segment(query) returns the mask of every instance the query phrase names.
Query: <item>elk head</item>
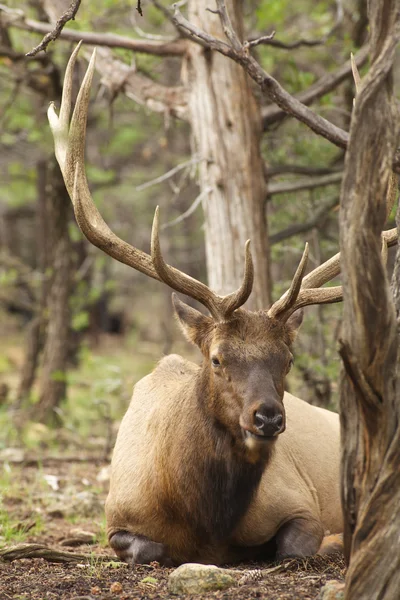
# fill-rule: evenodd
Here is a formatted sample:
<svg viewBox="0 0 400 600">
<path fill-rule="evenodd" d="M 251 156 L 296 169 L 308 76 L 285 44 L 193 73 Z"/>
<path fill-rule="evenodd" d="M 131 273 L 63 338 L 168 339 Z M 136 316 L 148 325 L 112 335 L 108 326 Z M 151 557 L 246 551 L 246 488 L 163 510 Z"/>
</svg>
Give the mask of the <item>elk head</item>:
<svg viewBox="0 0 400 600">
<path fill-rule="evenodd" d="M 114 258 L 198 301 L 208 309 L 210 316 L 206 316 L 186 305 L 174 295 L 173 302 L 178 319 L 188 339 L 199 346 L 204 356 L 203 372 L 206 377 L 210 393 L 207 397 L 216 418 L 227 426 L 234 436 L 244 438 L 246 445 L 272 440 L 285 429 L 285 414 L 283 405 L 284 381 L 292 362 L 291 347 L 302 319 L 301 308 L 307 305 L 337 302 L 342 299 L 342 287 L 319 288 L 340 272 L 338 255 L 304 277 L 308 253 L 307 245 L 289 290 L 267 311 L 253 313 L 241 308 L 251 293 L 253 281 L 253 267 L 249 242 L 245 246 L 245 264 L 243 282 L 238 290 L 224 297 L 217 295 L 209 287 L 165 263 L 160 249 L 159 234 L 159 212 L 156 208 L 151 239 L 151 255 L 146 254 L 117 237 L 108 227 L 93 203 L 86 178 L 84 160 L 87 111 L 95 58 L 94 52 L 77 98 L 76 104 L 70 123 L 72 79 L 73 69 L 80 43 L 71 56 L 66 71 L 59 118 L 52 103 L 47 113 L 55 142 L 55 151 L 74 209 L 77 222 L 85 236 L 95 245 Z"/>
</svg>

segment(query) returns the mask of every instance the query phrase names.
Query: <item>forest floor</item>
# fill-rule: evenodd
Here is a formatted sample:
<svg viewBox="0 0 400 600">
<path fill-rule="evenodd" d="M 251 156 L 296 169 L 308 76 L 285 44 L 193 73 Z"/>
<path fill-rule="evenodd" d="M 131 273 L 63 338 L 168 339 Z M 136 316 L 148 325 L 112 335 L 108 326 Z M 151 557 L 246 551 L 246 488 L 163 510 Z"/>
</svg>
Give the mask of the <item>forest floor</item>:
<svg viewBox="0 0 400 600">
<path fill-rule="evenodd" d="M 114 553 L 107 547 L 103 507 L 108 487 L 106 465 L 90 459 L 84 462 L 83 457 L 50 458 L 45 456 L 37 463 L 30 459 L 20 463 L 3 461 L 0 482 L 2 501 L 0 512 L 0 540 L 2 548 L 21 543 L 42 544 L 54 550 L 87 555 L 87 560 L 79 559 L 74 563 L 60 564 L 49 562 L 42 558 L 26 558 L 8 562 L 0 560 L 0 600 L 101 600 L 160 599 L 175 598 L 168 593 L 167 580 L 172 569 L 162 568 L 157 564 L 132 568 L 107 557 Z M 256 598 L 275 600 L 298 600 L 315 599 L 323 585 L 330 579 L 344 579 L 344 562 L 340 555 L 331 557 L 313 557 L 306 560 L 289 560 L 282 564 L 280 569 L 259 580 L 259 569 L 275 566 L 270 564 L 243 564 L 235 568 L 239 571 L 247 571 L 247 582 L 227 590 L 193 596 L 193 598 L 243 599 Z M 79 541 L 82 536 L 90 539 L 90 544 Z"/>
</svg>

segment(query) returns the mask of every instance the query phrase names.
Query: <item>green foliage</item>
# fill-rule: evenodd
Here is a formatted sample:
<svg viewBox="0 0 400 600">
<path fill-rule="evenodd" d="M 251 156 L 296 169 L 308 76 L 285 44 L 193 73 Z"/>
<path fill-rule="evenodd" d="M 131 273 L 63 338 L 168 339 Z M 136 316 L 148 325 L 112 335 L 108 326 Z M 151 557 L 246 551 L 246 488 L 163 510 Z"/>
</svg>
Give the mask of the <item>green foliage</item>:
<svg viewBox="0 0 400 600">
<path fill-rule="evenodd" d="M 83 330 L 87 328 L 89 324 L 89 313 L 86 309 L 86 311 L 81 311 L 73 315 L 71 326 L 74 331 L 79 331 Z"/>
</svg>

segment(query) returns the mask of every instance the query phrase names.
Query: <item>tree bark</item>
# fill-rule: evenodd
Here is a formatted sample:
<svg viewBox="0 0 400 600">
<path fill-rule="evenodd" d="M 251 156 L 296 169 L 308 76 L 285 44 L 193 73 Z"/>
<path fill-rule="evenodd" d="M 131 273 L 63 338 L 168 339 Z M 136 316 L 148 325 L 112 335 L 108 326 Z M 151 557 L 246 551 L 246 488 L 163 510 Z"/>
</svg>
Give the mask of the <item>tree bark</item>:
<svg viewBox="0 0 400 600">
<path fill-rule="evenodd" d="M 382 262 L 380 234 L 386 220 L 386 198 L 394 153 L 397 145 L 398 121 L 392 94 L 392 66 L 396 44 L 399 40 L 400 0 L 369 0 L 371 68 L 364 80 L 353 111 L 341 198 L 340 223 L 341 266 L 344 294 L 344 316 L 340 351 L 344 364 L 341 382 L 342 474 L 342 496 L 345 525 L 345 550 L 349 565 L 346 580 L 345 598 L 353 600 L 374 598 L 392 600 L 398 597 L 400 586 L 400 555 L 399 551 L 400 520 L 400 383 L 397 375 L 399 342 L 397 336 L 395 311 L 385 266 Z"/>
<path fill-rule="evenodd" d="M 72 248 L 68 230 L 68 224 L 71 211 L 70 200 L 57 164 L 54 158 L 49 167 L 49 175 L 47 187 L 47 191 L 50 201 L 50 213 L 51 217 L 49 230 L 51 237 L 51 262 L 52 274 L 47 305 L 48 324 L 47 328 L 43 354 L 43 363 L 39 386 L 40 390 L 39 402 L 35 405 L 34 414 L 35 420 L 43 421 L 50 424 L 59 424 L 60 420 L 57 410 L 66 394 L 66 368 L 68 353 L 68 339 L 70 319 L 69 306 L 70 278 L 70 264 Z"/>
<path fill-rule="evenodd" d="M 47 283 L 46 272 L 49 258 L 48 235 L 49 237 L 48 222 L 49 203 L 46 192 L 47 172 L 47 160 L 39 160 L 37 166 L 37 202 L 36 225 L 37 229 L 36 242 L 36 251 L 37 267 L 42 276 L 41 287 L 37 304 L 39 310 L 30 323 L 27 332 L 24 360 L 21 371 L 18 391 L 16 399 L 15 408 L 20 408 L 25 399 L 29 397 L 35 378 L 40 355 L 43 347 L 45 322 L 45 310 L 47 298 L 48 282 Z"/>
<path fill-rule="evenodd" d="M 247 239 L 251 239 L 255 271 L 254 288 L 247 306 L 253 310 L 268 307 L 271 299 L 267 226 L 264 208 L 266 191 L 260 147 L 261 119 L 258 105 L 253 95 L 249 78 L 239 65 L 219 54 L 196 44 L 190 44 L 186 61 L 185 76 L 189 91 L 189 110 L 193 136 L 194 152 L 200 156 L 199 179 L 205 217 L 205 241 L 208 278 L 210 287 L 218 293 L 227 294 L 238 288 L 242 280 L 244 260 L 244 245 Z M 224 39 L 219 17 L 207 10 L 203 0 L 190 0 L 188 15 L 189 21 L 203 30 Z M 243 33 L 242 1 L 238 0 L 228 0 L 226 4 L 234 28 L 241 38 Z"/>
</svg>

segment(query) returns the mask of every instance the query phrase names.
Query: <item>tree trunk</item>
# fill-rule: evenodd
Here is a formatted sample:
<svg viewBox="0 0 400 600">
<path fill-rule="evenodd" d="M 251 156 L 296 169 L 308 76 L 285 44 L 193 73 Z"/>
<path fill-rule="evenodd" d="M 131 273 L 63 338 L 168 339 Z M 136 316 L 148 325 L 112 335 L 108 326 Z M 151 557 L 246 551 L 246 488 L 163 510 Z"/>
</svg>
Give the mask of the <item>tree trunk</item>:
<svg viewBox="0 0 400 600">
<path fill-rule="evenodd" d="M 27 330 L 25 354 L 20 376 L 19 386 L 16 399 L 15 408 L 20 408 L 23 402 L 29 397 L 35 378 L 40 354 L 43 347 L 43 337 L 45 325 L 45 311 L 47 298 L 48 284 L 46 274 L 49 258 L 49 234 L 48 221 L 49 203 L 46 191 L 47 177 L 47 164 L 46 160 L 39 160 L 37 164 L 37 201 L 36 224 L 37 231 L 36 242 L 36 258 L 37 262 L 36 266 L 42 277 L 40 289 L 37 300 L 37 313 L 31 321 Z"/>
<path fill-rule="evenodd" d="M 392 95 L 392 66 L 396 44 L 399 40 L 400 0 L 369 0 L 371 68 L 364 80 L 353 113 L 341 196 L 340 227 L 341 264 L 344 294 L 344 310 L 341 351 L 345 369 L 341 383 L 342 473 L 342 495 L 345 524 L 345 550 L 349 565 L 346 580 L 345 599 L 391 599 L 398 598 L 400 587 L 400 555 L 399 550 L 400 524 L 400 384 L 398 371 L 398 355 L 399 347 L 394 306 L 385 267 L 380 257 L 381 247 L 380 234 L 386 218 L 386 198 L 394 153 L 397 144 L 398 118 Z"/>
<path fill-rule="evenodd" d="M 247 306 L 253 309 L 266 308 L 270 302 L 269 250 L 266 219 L 264 207 L 266 192 L 260 148 L 261 120 L 257 103 L 253 95 L 249 79 L 242 68 L 222 55 L 210 51 L 193 42 L 189 48 L 185 71 L 189 90 L 189 107 L 193 136 L 194 152 L 200 157 L 199 176 L 205 219 L 205 241 L 208 278 L 210 287 L 218 293 L 227 294 L 238 288 L 242 282 L 244 259 L 244 246 L 247 239 L 251 239 L 255 271 L 254 288 Z M 203 0 L 190 0 L 188 17 L 191 22 L 205 31 L 224 39 L 219 17 L 207 10 Z M 241 38 L 243 33 L 242 1 L 238 0 L 228 0 L 226 4 L 234 27 Z"/>
<path fill-rule="evenodd" d="M 71 210 L 70 205 L 70 200 L 57 164 L 53 158 L 48 170 L 49 174 L 47 188 L 47 193 L 50 200 L 50 211 L 51 259 L 52 277 L 50 285 L 47 306 L 48 323 L 44 347 L 42 372 L 40 379 L 40 396 L 39 401 L 34 410 L 34 416 L 36 420 L 44 421 L 50 424 L 58 424 L 60 420 L 57 410 L 66 393 L 66 366 L 68 354 L 68 339 L 70 315 L 69 311 L 70 273 L 70 264 L 72 248 L 68 230 L 68 223 Z"/>
</svg>

